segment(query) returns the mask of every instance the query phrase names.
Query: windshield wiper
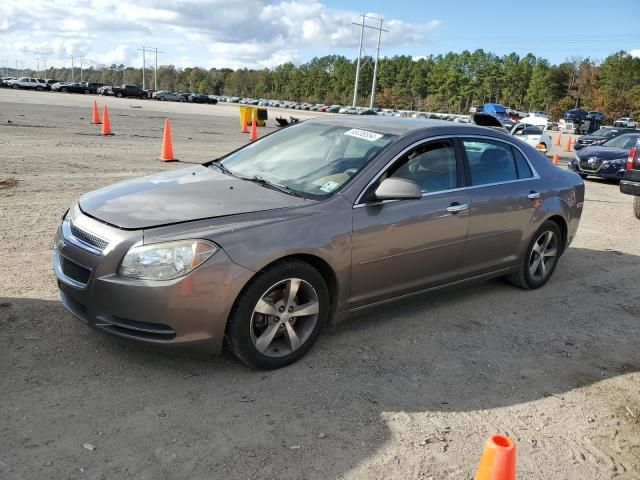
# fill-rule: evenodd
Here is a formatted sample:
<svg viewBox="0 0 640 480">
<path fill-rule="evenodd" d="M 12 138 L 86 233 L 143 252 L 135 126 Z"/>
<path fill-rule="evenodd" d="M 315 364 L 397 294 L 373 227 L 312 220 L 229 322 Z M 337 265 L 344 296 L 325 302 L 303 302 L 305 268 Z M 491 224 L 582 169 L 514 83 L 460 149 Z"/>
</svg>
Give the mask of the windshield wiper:
<svg viewBox="0 0 640 480">
<path fill-rule="evenodd" d="M 227 175 L 236 177 L 236 175 L 234 174 L 222 164 L 215 161 L 211 163 L 210 166 L 216 166 L 222 172 Z"/>
<path fill-rule="evenodd" d="M 251 177 L 238 177 L 244 180 L 253 182 L 279 191 L 287 194 L 305 198 L 300 194 L 292 190 L 287 186 L 271 182 L 262 177 L 258 175 Z"/>
</svg>

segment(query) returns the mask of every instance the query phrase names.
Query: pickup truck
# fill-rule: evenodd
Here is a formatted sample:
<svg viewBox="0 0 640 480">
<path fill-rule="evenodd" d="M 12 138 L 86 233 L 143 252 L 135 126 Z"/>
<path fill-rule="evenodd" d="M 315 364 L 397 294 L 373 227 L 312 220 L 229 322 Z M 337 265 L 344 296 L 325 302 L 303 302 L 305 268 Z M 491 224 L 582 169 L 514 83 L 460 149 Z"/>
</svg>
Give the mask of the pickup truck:
<svg viewBox="0 0 640 480">
<path fill-rule="evenodd" d="M 143 98 L 147 98 L 147 92 L 134 85 L 123 85 L 120 87 L 112 87 L 113 96 L 120 98 L 127 97 Z"/>
<path fill-rule="evenodd" d="M 632 149 L 631 147 L 625 168 L 624 178 L 620 182 L 619 186 L 621 193 L 627 194 L 635 196 L 633 209 L 636 217 L 640 220 L 640 138 Z"/>
</svg>

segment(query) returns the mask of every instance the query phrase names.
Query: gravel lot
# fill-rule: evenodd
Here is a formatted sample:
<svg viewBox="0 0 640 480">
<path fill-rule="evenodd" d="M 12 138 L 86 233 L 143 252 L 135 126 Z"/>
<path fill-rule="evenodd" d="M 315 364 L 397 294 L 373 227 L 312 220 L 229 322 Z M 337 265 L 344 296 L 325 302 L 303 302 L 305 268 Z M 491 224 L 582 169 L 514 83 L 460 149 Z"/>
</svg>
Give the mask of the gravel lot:
<svg viewBox="0 0 640 480">
<path fill-rule="evenodd" d="M 303 361 L 285 369 L 268 373 L 248 370 L 226 353 L 219 357 L 153 350 L 91 331 L 67 314 L 59 302 L 51 264 L 51 238 L 62 213 L 81 193 L 124 179 L 182 166 L 158 162 L 164 115 L 171 117 L 176 157 L 198 163 L 245 143 L 232 105 L 191 105 L 108 98 L 114 137 L 103 137 L 89 124 L 92 96 L 0 90 L 0 479 L 245 479 L 249 478 L 308 479 L 471 479 L 486 436 L 504 431 L 518 442 L 519 479 L 640 479 L 640 223 L 632 215 L 632 197 L 621 195 L 616 184 L 589 180 L 580 233 L 547 287 L 531 292 L 520 291 L 499 280 L 372 309 L 332 327 Z"/>
</svg>

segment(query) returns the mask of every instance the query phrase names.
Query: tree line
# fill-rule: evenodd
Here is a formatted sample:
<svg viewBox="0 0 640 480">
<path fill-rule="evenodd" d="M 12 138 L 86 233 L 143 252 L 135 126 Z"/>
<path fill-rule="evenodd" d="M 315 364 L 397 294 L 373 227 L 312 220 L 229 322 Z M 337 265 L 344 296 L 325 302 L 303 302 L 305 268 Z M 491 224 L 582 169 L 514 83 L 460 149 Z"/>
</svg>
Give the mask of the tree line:
<svg viewBox="0 0 640 480">
<path fill-rule="evenodd" d="M 586 58 L 573 58 L 555 66 L 543 58 L 528 54 L 522 57 L 515 53 L 499 56 L 480 49 L 416 59 L 403 55 L 379 59 L 375 101 L 377 107 L 466 114 L 471 106 L 494 102 L 523 111 L 547 111 L 555 120 L 568 108 L 578 107 L 602 112 L 609 120 L 626 115 L 640 114 L 640 59 L 622 51 L 610 55 L 601 62 Z M 351 104 L 355 79 L 355 61 L 339 55 L 328 55 L 297 65 L 286 63 L 270 69 L 229 69 L 177 68 L 171 65 L 159 66 L 157 74 L 158 89 L 175 91 L 332 104 Z M 142 69 L 112 65 L 86 68 L 82 72 L 82 80 L 113 85 L 124 83 L 142 85 Z M 373 73 L 373 58 L 364 58 L 360 76 L 358 105 L 368 105 Z M 47 71 L 47 78 L 72 81 L 71 68 L 53 68 Z M 154 70 L 145 69 L 145 87 L 154 87 Z M 76 68 L 72 75 L 76 82 L 80 79 L 80 71 Z"/>
</svg>

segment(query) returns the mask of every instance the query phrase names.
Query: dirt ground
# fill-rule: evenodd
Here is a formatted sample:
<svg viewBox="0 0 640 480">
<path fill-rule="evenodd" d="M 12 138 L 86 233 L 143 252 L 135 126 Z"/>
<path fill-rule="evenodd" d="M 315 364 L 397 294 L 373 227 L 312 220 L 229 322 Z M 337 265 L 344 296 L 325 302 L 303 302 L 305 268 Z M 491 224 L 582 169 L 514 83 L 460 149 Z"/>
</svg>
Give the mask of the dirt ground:
<svg viewBox="0 0 640 480">
<path fill-rule="evenodd" d="M 295 365 L 275 372 L 250 371 L 228 354 L 216 358 L 197 354 L 157 351 L 94 332 L 65 312 L 58 299 L 51 262 L 52 236 L 63 212 L 81 193 L 127 178 L 182 166 L 158 162 L 164 115 L 171 117 L 176 157 L 199 163 L 245 143 L 232 106 L 184 105 L 108 98 L 115 137 L 103 137 L 89 124 L 92 96 L 0 90 L 0 479 L 471 479 L 485 440 L 494 431 L 509 434 L 518 444 L 518 479 L 639 479 L 640 469 L 640 222 L 632 216 L 632 198 L 619 193 L 617 184 L 589 179 L 580 232 L 547 287 L 531 292 L 520 291 L 499 280 L 370 309 L 329 329 L 307 356 Z"/>
</svg>

